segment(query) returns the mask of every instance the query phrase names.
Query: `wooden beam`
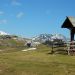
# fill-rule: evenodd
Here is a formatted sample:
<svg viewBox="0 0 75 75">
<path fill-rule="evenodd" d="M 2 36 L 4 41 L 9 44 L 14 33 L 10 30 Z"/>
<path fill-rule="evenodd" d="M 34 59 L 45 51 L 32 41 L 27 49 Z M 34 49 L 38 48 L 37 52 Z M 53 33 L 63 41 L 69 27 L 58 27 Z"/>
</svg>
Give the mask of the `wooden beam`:
<svg viewBox="0 0 75 75">
<path fill-rule="evenodd" d="M 74 41 L 74 34 L 73 30 L 70 30 L 70 35 L 71 39 L 70 37 L 71 40 L 69 41 Z"/>
</svg>

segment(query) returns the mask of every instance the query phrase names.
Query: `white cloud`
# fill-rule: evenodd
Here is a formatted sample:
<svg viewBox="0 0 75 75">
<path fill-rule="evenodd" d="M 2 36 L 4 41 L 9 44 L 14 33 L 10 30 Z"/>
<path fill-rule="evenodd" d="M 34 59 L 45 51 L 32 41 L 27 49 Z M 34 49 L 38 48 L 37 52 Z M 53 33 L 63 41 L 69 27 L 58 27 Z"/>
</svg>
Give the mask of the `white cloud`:
<svg viewBox="0 0 75 75">
<path fill-rule="evenodd" d="M 23 17 L 24 15 L 24 13 L 23 12 L 19 12 L 16 17 L 19 18 Z"/>
<path fill-rule="evenodd" d="M 0 15 L 3 15 L 5 13 L 2 11 L 0 11 Z"/>
<path fill-rule="evenodd" d="M 12 0 L 11 4 L 15 6 L 20 6 L 22 4 L 16 0 Z"/>
<path fill-rule="evenodd" d="M 6 24 L 7 22 L 7 20 L 5 19 L 1 20 L 0 19 L 0 24 Z"/>
</svg>

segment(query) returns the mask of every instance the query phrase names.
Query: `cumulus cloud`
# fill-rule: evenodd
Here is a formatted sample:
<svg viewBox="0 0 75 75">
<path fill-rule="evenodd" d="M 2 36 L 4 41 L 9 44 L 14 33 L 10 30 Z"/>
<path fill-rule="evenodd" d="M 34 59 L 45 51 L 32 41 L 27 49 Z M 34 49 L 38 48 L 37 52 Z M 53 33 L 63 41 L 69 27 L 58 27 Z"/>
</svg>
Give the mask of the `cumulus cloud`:
<svg viewBox="0 0 75 75">
<path fill-rule="evenodd" d="M 6 24 L 7 22 L 7 20 L 6 19 L 2 19 L 1 21 L 0 19 L 0 24 Z"/>
<path fill-rule="evenodd" d="M 12 0 L 11 4 L 15 6 L 20 6 L 22 4 L 16 0 Z"/>
<path fill-rule="evenodd" d="M 18 18 L 22 18 L 24 15 L 24 13 L 23 12 L 19 12 L 16 17 Z"/>
</svg>

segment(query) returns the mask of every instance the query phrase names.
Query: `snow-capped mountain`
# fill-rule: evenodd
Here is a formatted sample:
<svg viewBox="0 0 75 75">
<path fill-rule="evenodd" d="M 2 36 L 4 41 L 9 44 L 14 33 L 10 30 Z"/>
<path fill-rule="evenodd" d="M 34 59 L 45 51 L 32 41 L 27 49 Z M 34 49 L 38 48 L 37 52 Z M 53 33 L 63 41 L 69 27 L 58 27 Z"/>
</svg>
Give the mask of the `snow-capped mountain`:
<svg viewBox="0 0 75 75">
<path fill-rule="evenodd" d="M 60 39 L 64 41 L 66 41 L 66 37 L 61 34 L 53 34 L 55 35 L 49 34 L 41 34 L 37 36 L 32 38 L 33 41 L 37 41 L 42 43 L 48 40 L 51 40 L 49 41 L 56 39 Z"/>
<path fill-rule="evenodd" d="M 50 40 L 52 36 L 52 34 L 41 34 L 37 36 L 32 38 L 33 41 L 44 42 L 47 40 Z"/>
<path fill-rule="evenodd" d="M 0 31 L 0 35 L 7 35 L 9 34 L 3 31 Z"/>
<path fill-rule="evenodd" d="M 55 34 L 50 38 L 53 39 L 60 39 L 64 41 L 66 41 L 66 37 L 61 34 Z"/>
</svg>

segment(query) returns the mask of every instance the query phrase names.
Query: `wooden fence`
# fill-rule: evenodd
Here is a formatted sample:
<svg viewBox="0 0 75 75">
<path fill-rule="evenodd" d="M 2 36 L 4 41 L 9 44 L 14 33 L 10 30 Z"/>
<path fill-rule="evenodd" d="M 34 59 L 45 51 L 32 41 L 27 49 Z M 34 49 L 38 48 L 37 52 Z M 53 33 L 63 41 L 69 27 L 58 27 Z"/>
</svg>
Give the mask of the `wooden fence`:
<svg viewBox="0 0 75 75">
<path fill-rule="evenodd" d="M 73 55 L 75 52 L 75 41 L 70 41 L 72 42 L 68 42 L 67 45 L 68 55 Z"/>
</svg>

